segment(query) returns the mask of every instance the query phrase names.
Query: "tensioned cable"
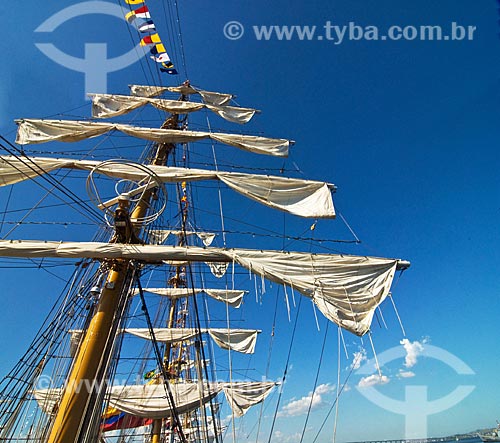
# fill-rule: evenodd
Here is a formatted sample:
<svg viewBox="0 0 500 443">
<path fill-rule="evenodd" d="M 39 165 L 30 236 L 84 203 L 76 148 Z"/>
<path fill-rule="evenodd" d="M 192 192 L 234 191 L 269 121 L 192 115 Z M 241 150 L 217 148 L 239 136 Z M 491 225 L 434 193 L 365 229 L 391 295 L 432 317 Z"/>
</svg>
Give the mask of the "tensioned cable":
<svg viewBox="0 0 500 443">
<path fill-rule="evenodd" d="M 273 348 L 275 334 L 276 320 L 277 316 L 278 304 L 279 297 L 278 297 L 281 286 L 279 286 L 275 299 L 275 307 L 274 311 L 270 342 L 269 346 L 269 350 L 265 376 L 267 380 L 271 361 L 271 357 Z M 258 423 L 258 427 L 256 437 L 256 443 L 258 443 L 258 439 L 260 432 L 262 417 L 263 409 L 264 405 L 262 402 Z"/>
<path fill-rule="evenodd" d="M 187 67 L 185 52 L 184 43 L 182 32 L 181 24 L 180 22 L 179 9 L 177 0 L 174 0 L 174 3 L 176 10 L 177 21 L 179 30 L 179 37 L 181 52 L 182 57 L 182 61 L 184 68 L 185 73 L 187 78 L 189 78 Z"/>
<path fill-rule="evenodd" d="M 269 434 L 268 443 L 271 443 L 271 439 L 272 437 L 275 424 L 283 391 L 289 364 L 297 326 L 300 310 L 301 304 L 303 297 L 300 297 L 296 315 L 291 340 L 284 372 L 283 377 L 281 383 L 281 388 L 279 393 L 271 427 Z"/>
<path fill-rule="evenodd" d="M 308 408 L 307 413 L 299 443 L 302 443 L 307 427 L 315 395 L 321 367 L 322 362 L 327 338 L 328 330 L 330 322 L 328 320 L 326 325 L 322 346 L 315 379 L 312 393 Z"/>
<path fill-rule="evenodd" d="M 9 206 L 13 188 L 11 187 L 10 186 L 9 193 L 5 206 L 5 209 L 2 215 L 2 219 L 0 223 L 0 234 L 2 230 L 5 222 L 5 220 L 7 213 L 7 209 Z"/>
<path fill-rule="evenodd" d="M 144 78 L 148 79 L 148 76 L 146 72 L 146 69 L 148 70 L 151 76 L 151 79 L 154 79 L 155 77 L 150 63 L 144 63 L 146 64 L 146 68 L 145 68 L 143 63 L 144 55 L 145 54 L 141 54 L 136 50 L 137 55 L 141 68 L 141 69 L 144 75 Z M 135 49 L 136 47 L 136 40 L 132 34 L 131 27 L 127 25 L 127 29 L 130 37 L 130 39 Z M 120 0 L 117 0 L 118 5 L 121 7 L 122 11 L 125 9 Z M 128 10 L 130 12 L 132 11 L 132 7 L 133 6 L 129 5 Z M 139 34 L 139 32 L 136 33 Z M 124 16 L 126 15 L 125 13 Z"/>
<path fill-rule="evenodd" d="M 36 173 L 40 178 L 49 183 L 61 192 L 78 206 L 87 212 L 87 218 L 95 217 L 101 223 L 101 215 L 97 210 L 89 205 L 83 203 L 81 199 L 69 189 L 45 171 L 31 159 L 29 157 L 23 156 L 23 152 L 0 134 L 0 139 L 7 143 L 14 151 L 6 147 L 4 144 L 0 143 L 0 146 L 4 149 L 11 155 L 18 159 L 32 171 Z M 31 177 L 29 178 L 47 191 L 47 189 Z M 19 169 L 12 165 L 17 170 L 22 173 Z M 3 159 L 8 163 L 8 160 Z M 17 151 L 19 155 L 14 152 Z M 82 213 L 80 214 L 84 215 L 86 214 Z"/>
<path fill-rule="evenodd" d="M 336 406 L 337 400 L 335 400 L 332 404 L 328 412 L 317 433 L 312 443 L 316 442 L 324 427 L 331 413 Z M 361 354 L 353 363 L 351 367 L 351 369 L 342 386 L 338 392 L 339 397 L 347 385 L 347 383 L 354 370 L 355 367 L 361 357 Z"/>
<path fill-rule="evenodd" d="M 144 313 L 153 345 L 153 349 L 157 360 L 158 365 L 161 371 L 164 381 L 163 385 L 164 385 L 169 404 L 172 410 L 173 424 L 173 428 L 177 428 L 180 437 L 182 442 L 187 443 L 187 441 L 182 429 L 182 424 L 177 410 L 175 406 L 175 402 L 168 379 L 168 375 L 166 371 L 155 334 L 153 326 L 147 307 L 139 275 L 137 275 L 136 280 L 137 286 L 139 290 L 140 299 L 142 304 L 142 309 Z"/>
</svg>

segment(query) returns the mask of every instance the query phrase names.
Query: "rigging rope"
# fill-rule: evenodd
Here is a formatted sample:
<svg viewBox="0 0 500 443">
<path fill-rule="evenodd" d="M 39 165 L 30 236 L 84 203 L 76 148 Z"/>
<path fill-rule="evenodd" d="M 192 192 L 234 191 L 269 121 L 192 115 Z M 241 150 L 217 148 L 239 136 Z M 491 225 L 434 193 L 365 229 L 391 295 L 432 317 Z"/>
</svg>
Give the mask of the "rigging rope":
<svg viewBox="0 0 500 443">
<path fill-rule="evenodd" d="M 316 442 L 324 427 L 334 407 L 336 407 L 337 400 L 335 400 L 332 404 L 329 410 L 318 431 L 315 437 L 312 442 L 312 443 L 316 443 Z M 340 389 L 339 391 L 338 389 L 338 395 L 339 397 L 347 385 L 347 383 L 354 370 L 355 367 L 361 357 L 361 353 L 356 359 L 351 366 L 351 369 Z"/>
<path fill-rule="evenodd" d="M 287 360 L 285 366 L 284 372 L 281 383 L 281 386 L 275 410 L 271 427 L 269 434 L 268 443 L 271 443 L 271 439 L 272 437 L 275 424 L 283 391 L 289 364 L 293 345 L 296 331 L 297 327 L 301 304 L 303 298 L 302 296 L 299 300 L 296 316 L 293 329 L 290 346 L 288 352 Z"/>
<path fill-rule="evenodd" d="M 177 410 L 175 406 L 175 402 L 168 378 L 168 376 L 160 351 L 155 335 L 153 325 L 147 308 L 143 291 L 140 281 L 140 277 L 138 272 L 136 279 L 137 286 L 139 290 L 140 299 L 142 304 L 142 309 L 144 313 L 153 345 L 154 352 L 163 377 L 164 385 L 170 407 L 172 411 L 173 425 L 172 427 L 177 429 L 182 442 L 187 443 L 187 441 L 182 429 L 182 425 Z"/>
<path fill-rule="evenodd" d="M 327 323 L 323 340 L 318 366 L 315 379 L 311 397 L 308 408 L 307 413 L 299 443 L 302 443 L 304 437 L 306 432 L 307 426 L 315 395 L 322 361 L 323 359 L 324 351 L 327 338 L 328 330 L 330 322 L 328 320 Z M 337 386 L 337 392 L 338 390 L 338 384 Z"/>
<path fill-rule="evenodd" d="M 12 194 L 13 188 L 11 187 L 10 186 L 9 193 L 5 206 L 5 209 L 2 215 L 3 215 L 2 220 L 0 223 L 0 234 L 2 230 L 5 222 L 5 218 L 7 213 L 7 208 L 9 207 L 10 201 Z"/>
<path fill-rule="evenodd" d="M 58 180 L 54 178 L 32 160 L 28 157 L 24 156 L 24 153 L 4 137 L 0 134 L 0 138 L 12 148 L 12 149 L 7 148 L 4 144 L 0 143 L 0 146 L 6 150 L 10 154 L 27 166 L 32 171 L 36 173 L 38 177 L 47 182 L 71 200 L 78 207 L 82 208 L 85 212 L 78 211 L 84 216 L 92 220 L 92 216 L 99 224 L 101 221 L 101 214 L 94 208 L 82 202 L 80 198 Z M 29 179 L 50 193 L 50 191 L 44 186 L 36 181 L 34 176 Z M 16 166 L 10 165 L 20 172 L 22 172 Z M 59 195 L 57 197 L 64 201 Z"/>
</svg>

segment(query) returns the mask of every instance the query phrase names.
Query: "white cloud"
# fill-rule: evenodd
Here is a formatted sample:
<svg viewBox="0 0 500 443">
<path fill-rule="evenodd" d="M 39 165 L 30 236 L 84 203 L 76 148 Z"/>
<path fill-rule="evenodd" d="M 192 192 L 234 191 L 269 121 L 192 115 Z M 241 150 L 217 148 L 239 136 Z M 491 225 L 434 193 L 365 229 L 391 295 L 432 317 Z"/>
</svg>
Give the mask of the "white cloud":
<svg viewBox="0 0 500 443">
<path fill-rule="evenodd" d="M 353 355 L 353 361 L 350 367 L 351 369 L 355 370 L 359 369 L 362 363 L 362 362 L 367 360 L 366 351 L 364 348 L 361 348 L 359 352 L 354 352 Z"/>
<path fill-rule="evenodd" d="M 335 390 L 335 389 L 336 388 L 328 383 L 326 384 L 322 384 L 316 387 L 315 394 L 321 395 L 322 394 L 326 394 L 331 392 Z"/>
<path fill-rule="evenodd" d="M 289 403 L 284 406 L 278 414 L 278 416 L 289 416 L 287 417 L 295 416 L 299 416 L 307 413 L 310 406 L 312 411 L 313 410 L 323 406 L 324 402 L 322 396 L 331 392 L 335 390 L 335 387 L 329 384 L 318 385 L 314 393 L 310 392 L 308 395 L 296 400 L 292 399 Z"/>
<path fill-rule="evenodd" d="M 383 375 L 373 374 L 371 375 L 363 378 L 359 381 L 358 386 L 360 388 L 364 388 L 373 386 L 378 385 L 383 385 L 389 383 L 390 379 L 387 376 Z"/>
<path fill-rule="evenodd" d="M 277 443 L 295 443 L 300 442 L 301 437 L 302 433 L 298 432 L 291 434 L 288 435 L 278 430 L 273 433 L 273 441 Z"/>
<path fill-rule="evenodd" d="M 406 371 L 400 370 L 398 377 L 403 378 L 410 378 L 415 377 L 416 374 L 414 372 L 410 371 Z"/>
<path fill-rule="evenodd" d="M 418 341 L 411 342 L 406 338 L 400 341 L 403 346 L 406 352 L 405 361 L 404 365 L 406 368 L 410 368 L 414 366 L 417 362 L 417 357 L 424 351 L 423 343 L 425 343 L 425 340 L 421 343 Z"/>
</svg>

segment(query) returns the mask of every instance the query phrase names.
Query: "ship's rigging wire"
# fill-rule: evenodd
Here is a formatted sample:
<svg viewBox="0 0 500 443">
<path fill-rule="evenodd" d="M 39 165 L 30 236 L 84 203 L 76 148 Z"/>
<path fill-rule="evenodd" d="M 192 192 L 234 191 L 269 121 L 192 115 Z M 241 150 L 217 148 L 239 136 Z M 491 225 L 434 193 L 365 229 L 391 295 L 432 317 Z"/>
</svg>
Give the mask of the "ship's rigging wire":
<svg viewBox="0 0 500 443">
<path fill-rule="evenodd" d="M 360 353 L 356 358 L 351 366 L 350 372 L 349 372 L 342 385 L 338 390 L 338 394 L 337 399 L 340 396 L 347 385 L 349 379 L 362 356 Z M 316 443 L 316 442 L 324 427 L 330 415 L 336 406 L 337 402 L 336 398 L 332 404 L 319 429 L 314 439 L 313 439 L 312 443 Z"/>
<path fill-rule="evenodd" d="M 30 377 L 36 372 L 25 369 L 29 368 L 34 369 L 38 367 L 41 372 L 49 359 L 54 356 L 50 350 L 55 344 L 60 343 L 69 328 L 69 325 L 81 318 L 87 307 L 88 303 L 87 297 L 83 296 L 85 292 L 85 287 L 79 287 L 79 281 L 90 272 L 90 267 L 82 265 L 74 271 L 72 279 L 66 279 L 66 284 L 52 308 L 25 353 L 14 367 L 2 380 L 0 384 L 1 388 L 0 393 L 0 398 L 14 400 L 19 399 L 20 390 L 33 386 L 36 380 Z M 69 359 L 61 359 L 59 364 L 54 366 L 53 376 L 63 376 L 69 365 Z M 9 401 L 0 402 L 0 417 L 4 420 L 8 420 L 11 413 Z"/>
<path fill-rule="evenodd" d="M 142 54 L 136 49 L 137 57 L 141 67 L 144 76 L 147 80 L 148 76 L 146 70 L 147 69 L 150 74 L 150 78 L 154 85 L 154 80 L 155 76 L 151 67 L 151 63 L 146 62 L 144 63 L 144 53 Z M 131 26 L 125 23 L 132 45 L 135 48 L 137 48 L 137 39 L 132 35 Z M 162 83 L 161 81 L 162 77 L 160 74 L 158 67 L 157 66 L 156 73 L 156 77 L 158 80 L 158 84 L 161 85 Z M 121 1 L 117 0 L 117 4 L 121 7 L 122 11 L 125 9 L 126 10 Z M 133 7 L 129 4 L 127 12 L 131 12 Z M 140 35 L 139 30 L 135 34 Z M 123 14 L 125 17 L 126 13 Z"/>
<path fill-rule="evenodd" d="M 221 188 L 220 183 L 217 183 L 218 197 L 219 209 L 220 215 L 219 213 L 220 218 L 222 235 L 223 239 L 223 244 L 225 248 L 226 242 L 225 227 L 223 210 L 222 199 Z M 215 170 L 218 171 L 218 167 L 216 154 L 215 149 L 214 142 L 212 141 L 211 145 L 214 164 Z M 210 120 L 207 114 L 206 119 L 209 130 L 211 132 Z"/>
<path fill-rule="evenodd" d="M 333 439 L 333 443 L 337 442 L 336 441 L 337 429 L 340 398 L 339 389 L 340 384 L 341 366 L 341 328 L 342 327 L 338 326 L 337 331 L 337 376 L 336 397 L 335 416 L 334 420 Z"/>
<path fill-rule="evenodd" d="M 195 326 L 198 332 L 199 337 L 201 337 L 201 321 L 200 321 L 198 305 L 196 295 L 193 290 L 192 298 L 193 302 L 193 306 L 195 314 Z M 213 418 L 212 423 L 214 428 L 215 442 L 219 443 L 218 423 L 216 419 L 217 415 L 215 411 L 215 407 L 212 398 L 209 403 L 211 412 Z M 205 353 L 204 346 L 200 346 L 201 358 L 201 364 L 207 380 L 209 379 Z M 194 288 L 194 278 L 191 266 L 187 266 L 187 271 L 188 277 L 192 286 L 190 287 Z M 204 423 L 207 430 L 208 430 L 208 423 Z M 206 414 L 203 415 L 206 421 Z M 183 227 L 185 233 L 185 224 Z M 208 434 L 207 436 L 207 442 L 208 440 Z"/>
<path fill-rule="evenodd" d="M 140 281 L 140 276 L 136 275 L 136 282 L 141 302 L 144 315 L 146 319 L 153 346 L 154 353 L 156 357 L 158 366 L 160 368 L 163 378 L 163 385 L 165 388 L 169 405 L 172 411 L 173 424 L 173 428 L 177 428 L 180 437 L 182 442 L 187 443 L 187 441 L 182 429 L 182 424 L 177 411 L 172 391 L 168 379 L 168 375 L 166 371 L 155 334 L 153 326 L 147 307 L 142 287 Z"/>
<path fill-rule="evenodd" d="M 6 216 L 13 190 L 13 187 L 10 187 L 9 192 L 7 198 L 7 200 L 5 204 L 5 208 L 2 215 L 2 219 L 0 223 L 0 235 L 2 231 L 5 221 Z"/>
<path fill-rule="evenodd" d="M 128 305 L 128 295 L 134 280 L 134 269 L 132 272 L 128 272 L 120 294 L 120 299 L 113 320 L 112 324 L 107 336 L 105 346 L 99 361 L 98 369 L 94 378 L 92 388 L 80 421 L 79 438 L 80 441 L 93 441 L 99 433 L 99 428 L 102 418 L 102 405 L 106 397 L 111 396 L 108 387 L 108 381 L 116 371 L 116 367 L 117 361 L 114 357 L 116 352 L 118 352 L 121 344 L 120 340 L 114 342 L 118 331 L 122 329 L 124 317 L 124 313 L 127 309 Z M 93 277 L 96 286 L 100 288 L 105 277 L 102 266 Z M 89 315 L 87 326 L 90 324 L 91 319 Z M 105 264 L 104 268 L 108 268 Z"/>
<path fill-rule="evenodd" d="M 296 333 L 301 304 L 303 298 L 302 296 L 299 300 L 293 329 L 291 339 L 284 371 L 282 379 L 278 397 L 270 431 L 269 434 L 268 443 L 271 443 L 271 441 L 275 424 L 278 414 L 281 399 L 288 370 L 290 359 L 295 337 L 295 333 Z"/>
<path fill-rule="evenodd" d="M 310 401 L 308 407 L 299 443 L 302 443 L 307 429 L 307 425 L 309 420 L 310 414 L 314 400 L 314 396 L 315 396 L 321 367 L 323 359 L 324 351 L 327 339 L 328 331 L 330 322 L 327 321 L 321 350 L 317 369 Z M 338 383 L 337 388 L 338 390 Z"/>
<path fill-rule="evenodd" d="M 180 51 L 182 58 L 182 62 L 185 73 L 186 78 L 189 78 L 187 67 L 185 52 L 184 43 L 180 18 L 178 2 L 177 0 L 174 0 L 174 4 L 176 12 L 176 16 L 178 27 L 179 35 Z"/>
<path fill-rule="evenodd" d="M 97 210 L 89 205 L 82 203 L 81 199 L 68 188 L 65 186 L 58 180 L 54 178 L 28 157 L 24 156 L 22 151 L 1 135 L 0 138 L 13 149 L 10 149 L 1 142 L 0 146 L 17 159 L 26 165 L 29 169 L 37 174 L 40 178 L 56 188 L 57 189 L 78 207 L 80 207 L 84 212 L 78 211 L 84 216 L 89 219 L 94 219 L 97 223 L 101 223 L 101 217 Z M 33 178 L 29 178 L 48 192 L 50 192 L 47 188 L 43 186 Z"/>
<path fill-rule="evenodd" d="M 270 336 L 269 349 L 266 367 L 265 377 L 268 378 L 273 348 L 274 342 L 276 323 L 278 304 L 279 297 L 278 296 L 281 286 L 279 286 L 277 292 L 275 299 L 275 302 L 273 318 L 272 327 Z M 263 409 L 264 405 L 262 402 L 259 416 L 258 425 L 256 436 L 256 443 L 258 443 L 259 433 L 260 435 L 261 424 L 263 413 Z"/>
<path fill-rule="evenodd" d="M 167 27 L 172 30 L 168 33 L 169 47 L 173 50 L 169 53 L 175 54 L 173 58 L 176 67 L 182 66 L 186 80 L 188 77 L 184 48 L 182 32 L 180 23 L 180 19 L 177 1 L 174 0 L 173 8 L 170 2 L 162 2 L 161 1 L 165 20 L 167 23 Z M 172 37 L 177 30 L 177 37 L 179 41 L 179 47 L 177 44 L 177 39 Z M 168 15 L 165 7 L 165 3 L 167 4 L 168 10 Z M 180 64 L 176 62 L 180 59 Z"/>
</svg>

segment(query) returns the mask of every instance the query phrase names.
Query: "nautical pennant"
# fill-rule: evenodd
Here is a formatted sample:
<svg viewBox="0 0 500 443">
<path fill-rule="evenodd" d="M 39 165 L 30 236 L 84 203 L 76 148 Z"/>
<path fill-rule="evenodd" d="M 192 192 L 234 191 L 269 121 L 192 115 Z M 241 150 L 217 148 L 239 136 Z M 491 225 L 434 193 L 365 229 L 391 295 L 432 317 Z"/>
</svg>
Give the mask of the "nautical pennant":
<svg viewBox="0 0 500 443">
<path fill-rule="evenodd" d="M 159 36 L 156 32 L 155 34 L 149 35 L 141 39 L 140 44 L 142 46 L 144 46 L 152 44 L 161 43 L 161 41 Z"/>
<path fill-rule="evenodd" d="M 170 74 L 178 74 L 164 46 L 158 33 L 154 33 L 143 37 L 140 41 L 140 45 L 143 46 L 151 45 L 150 52 L 153 60 L 160 64 L 160 71 Z M 126 19 L 131 25 L 137 18 L 145 20 L 137 25 L 137 30 L 142 33 L 150 33 L 156 31 L 156 27 L 151 17 L 148 7 L 144 4 L 145 0 L 125 0 L 126 4 L 133 5 L 143 4 L 145 5 L 124 15 Z"/>
<path fill-rule="evenodd" d="M 154 24 L 152 20 L 148 20 L 139 26 L 138 27 L 139 32 L 143 33 L 147 32 L 150 32 L 156 30 L 155 24 Z"/>
<path fill-rule="evenodd" d="M 158 63 L 171 63 L 171 61 L 167 53 L 165 52 L 166 53 L 162 53 L 156 56 L 149 57 Z"/>
<path fill-rule="evenodd" d="M 173 75 L 178 74 L 177 70 L 174 68 L 172 62 L 171 65 L 170 63 L 171 67 L 169 67 L 164 63 L 162 63 L 163 68 L 162 66 L 159 71 L 164 72 Z"/>
<path fill-rule="evenodd" d="M 151 18 L 148 7 L 147 6 L 143 6 L 143 7 L 137 9 L 128 13 L 127 13 L 125 17 L 128 22 L 131 23 L 137 18 L 149 19 Z"/>
<path fill-rule="evenodd" d="M 166 55 L 166 50 L 163 44 L 161 43 L 159 44 L 154 45 L 156 46 L 151 47 L 150 52 L 151 54 L 156 55 L 165 53 Z"/>
</svg>

